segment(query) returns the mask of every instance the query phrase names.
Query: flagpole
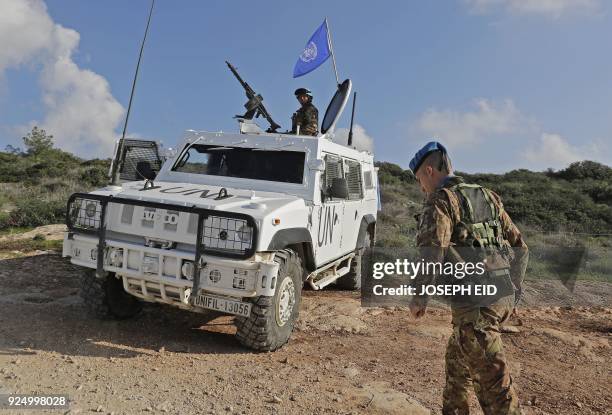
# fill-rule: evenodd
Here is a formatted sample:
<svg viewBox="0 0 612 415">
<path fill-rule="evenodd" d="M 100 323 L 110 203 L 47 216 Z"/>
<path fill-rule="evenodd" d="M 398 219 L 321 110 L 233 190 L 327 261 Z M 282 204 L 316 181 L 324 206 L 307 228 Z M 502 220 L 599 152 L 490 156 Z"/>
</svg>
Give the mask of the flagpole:
<svg viewBox="0 0 612 415">
<path fill-rule="evenodd" d="M 332 59 L 333 67 L 337 83 L 337 85 L 340 85 L 337 69 L 334 51 L 333 50 L 333 45 L 331 37 L 331 30 L 330 30 L 327 18 L 325 18 L 325 23 L 327 30 L 328 44 L 330 51 Z"/>
</svg>

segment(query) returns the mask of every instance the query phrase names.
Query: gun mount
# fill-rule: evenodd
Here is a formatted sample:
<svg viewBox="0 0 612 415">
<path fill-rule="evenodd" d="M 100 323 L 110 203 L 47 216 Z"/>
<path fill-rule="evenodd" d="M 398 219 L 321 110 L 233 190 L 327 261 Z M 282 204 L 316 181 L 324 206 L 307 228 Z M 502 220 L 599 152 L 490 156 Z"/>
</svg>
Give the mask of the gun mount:
<svg viewBox="0 0 612 415">
<path fill-rule="evenodd" d="M 265 118 L 270 125 L 267 131 L 270 132 L 275 133 L 281 126 L 274 121 L 263 104 L 263 99 L 262 95 L 256 93 L 241 77 L 234 66 L 226 60 L 226 63 L 233 74 L 242 86 L 244 88 L 248 101 L 244 106 L 246 109 L 245 115 L 237 115 L 236 117 L 250 120 L 261 116 Z"/>
</svg>

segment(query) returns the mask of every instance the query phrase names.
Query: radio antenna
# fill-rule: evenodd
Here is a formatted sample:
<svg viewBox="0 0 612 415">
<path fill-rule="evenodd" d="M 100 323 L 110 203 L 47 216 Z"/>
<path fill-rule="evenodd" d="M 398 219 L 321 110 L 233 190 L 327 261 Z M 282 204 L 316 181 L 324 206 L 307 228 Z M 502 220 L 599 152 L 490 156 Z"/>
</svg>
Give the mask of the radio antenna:
<svg viewBox="0 0 612 415">
<path fill-rule="evenodd" d="M 353 136 L 353 124 L 355 112 L 356 94 L 356 90 L 353 95 L 353 101 L 351 117 L 350 126 L 347 143 L 348 146 L 352 146 Z"/>
<path fill-rule="evenodd" d="M 141 61 L 148 32 L 154 7 L 155 0 L 151 0 L 151 4 L 143 39 L 141 45 L 138 59 L 131 90 L 127 111 L 122 134 L 121 138 L 119 141 L 112 165 L 111 176 L 111 185 L 119 185 L 119 177 L 121 168 L 120 164 L 123 157 L 124 142 L 133 99 L 139 71 Z"/>
</svg>

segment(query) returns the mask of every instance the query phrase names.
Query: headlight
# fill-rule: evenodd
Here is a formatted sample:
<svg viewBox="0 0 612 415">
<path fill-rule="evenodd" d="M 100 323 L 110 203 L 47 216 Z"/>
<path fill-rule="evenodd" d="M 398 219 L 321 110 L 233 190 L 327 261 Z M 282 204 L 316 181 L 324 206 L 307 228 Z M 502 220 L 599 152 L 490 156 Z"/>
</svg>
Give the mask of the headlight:
<svg viewBox="0 0 612 415">
<path fill-rule="evenodd" d="M 97 209 L 98 204 L 93 202 L 88 202 L 86 205 L 85 212 L 88 217 L 92 218 L 96 215 Z"/>
<path fill-rule="evenodd" d="M 187 280 L 192 281 L 193 281 L 194 269 L 194 263 L 190 261 L 184 261 L 182 266 L 181 269 L 182 274 Z"/>
<path fill-rule="evenodd" d="M 90 230 L 96 230 L 100 228 L 101 222 L 102 205 L 101 201 L 78 197 L 71 201 L 69 216 L 68 221 L 72 227 Z"/>
<path fill-rule="evenodd" d="M 108 253 L 108 261 L 109 265 L 116 267 L 121 267 L 123 264 L 123 249 L 121 248 L 110 248 L 109 252 Z"/>
<path fill-rule="evenodd" d="M 250 242 L 252 237 L 252 228 L 244 223 L 236 232 L 238 237 L 242 242 Z"/>
<path fill-rule="evenodd" d="M 212 215 L 207 217 L 204 223 L 202 238 L 202 243 L 204 246 L 204 253 L 216 253 L 221 255 L 228 254 L 239 256 L 246 255 L 253 252 L 253 239 L 257 230 L 247 219 L 225 217 Z"/>
<path fill-rule="evenodd" d="M 216 269 L 212 269 L 209 274 L 209 278 L 211 281 L 212 282 L 216 284 L 217 283 L 221 280 L 222 275 L 220 271 Z"/>
</svg>

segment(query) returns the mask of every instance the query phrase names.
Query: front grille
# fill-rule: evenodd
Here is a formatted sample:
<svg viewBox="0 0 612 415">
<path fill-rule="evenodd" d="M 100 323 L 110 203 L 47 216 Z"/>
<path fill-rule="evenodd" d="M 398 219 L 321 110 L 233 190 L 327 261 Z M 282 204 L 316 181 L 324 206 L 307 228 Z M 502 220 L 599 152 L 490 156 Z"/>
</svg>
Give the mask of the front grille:
<svg viewBox="0 0 612 415">
<path fill-rule="evenodd" d="M 230 212 L 222 213 L 207 209 L 136 200 L 117 197 L 78 193 L 70 197 L 67 208 L 67 225 L 69 230 L 96 234 L 100 239 L 99 250 L 103 247 L 104 236 L 107 220 L 105 213 L 109 203 L 122 205 L 115 211 L 120 212 L 120 224 L 135 224 L 141 229 L 154 229 L 156 220 L 163 220 L 163 232 L 177 234 L 179 222 L 189 215 L 187 233 L 193 236 L 193 242 L 198 252 L 234 258 L 248 258 L 254 254 L 257 237 L 257 229 L 254 219 L 247 215 Z M 134 206 L 141 206 L 145 209 L 141 218 L 134 217 Z M 197 223 L 200 216 L 202 220 L 202 233 L 198 235 Z M 164 238 L 172 240 L 167 234 Z M 159 218 L 158 213 L 163 214 Z"/>
<path fill-rule="evenodd" d="M 202 240 L 206 251 L 215 251 L 221 253 L 229 251 L 238 254 L 243 254 L 252 248 L 252 229 L 244 219 L 235 219 L 217 216 L 209 216 L 204 223 L 204 230 Z"/>
</svg>

